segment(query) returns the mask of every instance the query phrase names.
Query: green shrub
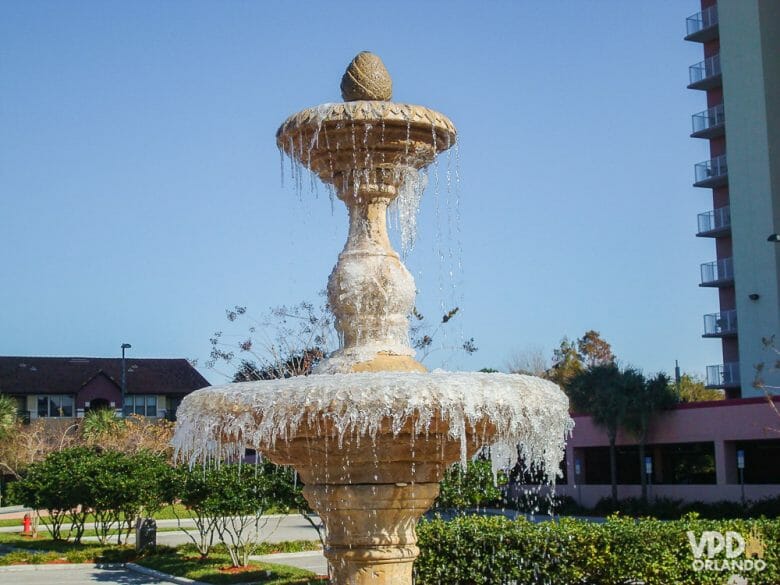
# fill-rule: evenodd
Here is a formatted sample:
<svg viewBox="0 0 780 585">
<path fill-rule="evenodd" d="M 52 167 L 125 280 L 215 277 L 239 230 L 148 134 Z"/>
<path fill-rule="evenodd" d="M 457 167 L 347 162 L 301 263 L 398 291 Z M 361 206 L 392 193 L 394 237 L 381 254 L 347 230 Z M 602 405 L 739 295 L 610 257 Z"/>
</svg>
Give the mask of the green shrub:
<svg viewBox="0 0 780 585">
<path fill-rule="evenodd" d="M 418 528 L 420 556 L 414 567 L 418 585 L 465 585 L 521 583 L 525 585 L 621 585 L 639 581 L 647 585 L 713 585 L 725 583 L 731 574 L 712 571 L 694 571 L 694 558 L 687 536 L 689 530 L 699 537 L 704 530 L 735 531 L 747 537 L 755 528 L 766 546 L 764 557 L 767 567 L 763 572 L 745 574 L 751 585 L 774 585 L 780 581 L 780 520 L 744 520 L 710 521 L 691 515 L 679 521 L 637 520 L 615 516 L 600 524 L 569 519 L 534 524 L 524 519 L 514 521 L 501 517 L 464 516 L 448 522 L 438 519 L 421 523 Z"/>
<path fill-rule="evenodd" d="M 37 510 L 45 510 L 50 514 L 46 526 L 54 540 L 66 540 L 72 536 L 76 542 L 80 542 L 88 514 L 93 514 L 98 538 L 104 545 L 113 530 L 119 529 L 119 535 L 128 535 L 136 519 L 143 512 L 151 514 L 162 507 L 171 497 L 168 479 L 172 471 L 161 457 L 144 452 L 130 455 L 115 451 L 103 451 L 88 447 L 73 447 L 49 454 L 43 461 L 31 464 L 26 470 L 23 478 L 11 486 L 16 498 L 24 504 Z M 67 519 L 72 526 L 68 533 L 63 534 L 62 527 Z"/>
<path fill-rule="evenodd" d="M 15 499 L 36 510 L 46 510 L 49 515 L 49 521 L 46 526 L 54 540 L 68 539 L 72 531 L 76 542 L 79 542 L 84 530 L 84 525 L 90 506 L 85 500 L 91 489 L 93 471 L 98 454 L 92 449 L 81 447 L 74 447 L 49 454 L 43 461 L 31 464 L 27 469 L 23 478 L 10 486 Z M 68 534 L 62 534 L 62 526 L 67 519 L 73 525 Z"/>
<path fill-rule="evenodd" d="M 761 517 L 772 518 L 780 517 L 780 497 L 767 498 L 750 502 L 744 505 L 740 502 L 723 500 L 714 502 L 687 502 L 671 498 L 661 497 L 649 499 L 646 503 L 639 498 L 629 498 L 621 499 L 616 503 L 610 498 L 601 498 L 590 512 L 595 515 L 604 516 L 616 513 L 634 517 L 651 517 L 661 519 L 679 519 L 688 514 L 694 512 L 703 518 L 718 519 L 759 518 Z"/>
<path fill-rule="evenodd" d="M 751 517 L 759 517 L 763 516 L 769 518 L 776 518 L 780 517 L 780 496 L 776 496 L 774 497 L 769 497 L 759 500 L 751 502 L 749 506 L 749 513 Z"/>
<path fill-rule="evenodd" d="M 501 504 L 503 495 L 500 487 L 506 485 L 507 479 L 503 472 L 499 472 L 498 477 L 494 477 L 490 461 L 482 460 L 468 461 L 465 473 L 458 462 L 446 471 L 445 476 L 440 485 L 440 494 L 435 504 L 435 508 L 463 510 L 469 508 L 489 507 Z"/>
</svg>

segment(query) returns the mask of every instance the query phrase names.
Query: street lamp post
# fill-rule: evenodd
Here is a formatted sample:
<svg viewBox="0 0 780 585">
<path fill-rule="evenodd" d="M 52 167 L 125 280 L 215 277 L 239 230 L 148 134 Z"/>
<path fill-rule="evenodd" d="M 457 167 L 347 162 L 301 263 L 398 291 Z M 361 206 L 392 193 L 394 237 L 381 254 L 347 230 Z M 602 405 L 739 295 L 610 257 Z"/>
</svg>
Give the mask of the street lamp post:
<svg viewBox="0 0 780 585">
<path fill-rule="evenodd" d="M 741 500 L 744 507 L 745 504 L 745 495 L 744 480 L 745 458 L 745 453 L 743 449 L 739 449 L 736 453 L 737 457 L 737 466 L 739 473 L 740 482 L 741 488 Z"/>
<path fill-rule="evenodd" d="M 575 459 L 575 474 L 576 478 L 575 480 L 577 485 L 578 493 L 578 502 L 581 507 L 582 505 L 582 499 L 581 474 L 581 462 L 579 459 Z"/>
<path fill-rule="evenodd" d="M 121 364 L 121 399 L 120 403 L 121 415 L 123 418 L 125 415 L 125 407 L 126 385 L 126 373 L 125 350 L 132 348 L 131 344 L 127 343 L 122 343 L 121 346 L 122 353 Z"/>
<path fill-rule="evenodd" d="M 650 498 L 653 478 L 653 462 L 651 456 L 646 456 L 644 461 L 645 469 L 645 473 L 647 481 L 648 495 L 648 499 Z"/>
</svg>

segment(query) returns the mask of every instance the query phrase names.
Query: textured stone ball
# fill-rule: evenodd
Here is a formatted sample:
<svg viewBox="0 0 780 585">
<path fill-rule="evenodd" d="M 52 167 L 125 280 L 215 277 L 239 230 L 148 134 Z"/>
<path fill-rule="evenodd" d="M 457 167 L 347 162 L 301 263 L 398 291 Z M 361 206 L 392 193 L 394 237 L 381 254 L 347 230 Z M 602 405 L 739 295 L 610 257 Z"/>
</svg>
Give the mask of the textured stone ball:
<svg viewBox="0 0 780 585">
<path fill-rule="evenodd" d="M 365 51 L 358 54 L 349 65 L 341 81 L 342 98 L 346 101 L 370 100 L 379 101 L 386 101 L 392 98 L 392 80 L 382 60 L 375 54 Z"/>
</svg>

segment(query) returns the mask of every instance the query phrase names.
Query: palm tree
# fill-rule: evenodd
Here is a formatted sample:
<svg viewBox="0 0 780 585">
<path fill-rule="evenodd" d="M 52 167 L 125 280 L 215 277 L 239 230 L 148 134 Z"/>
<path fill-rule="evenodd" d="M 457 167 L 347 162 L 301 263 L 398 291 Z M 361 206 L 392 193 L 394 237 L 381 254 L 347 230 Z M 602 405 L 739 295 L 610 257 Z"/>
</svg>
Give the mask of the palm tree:
<svg viewBox="0 0 780 585">
<path fill-rule="evenodd" d="M 648 380 L 633 379 L 626 388 L 630 397 L 628 409 L 626 415 L 625 426 L 637 439 L 639 450 L 639 458 L 642 495 L 642 500 L 646 502 L 647 498 L 647 475 L 644 462 L 645 458 L 646 439 L 652 416 L 658 411 L 669 408 L 678 402 L 678 397 L 668 377 L 664 373 L 660 373 Z"/>
<path fill-rule="evenodd" d="M 81 432 L 83 437 L 89 441 L 93 441 L 117 432 L 122 427 L 123 421 L 118 417 L 113 409 L 105 408 L 98 408 L 87 412 L 81 424 Z"/>
<path fill-rule="evenodd" d="M 590 415 L 595 424 L 605 429 L 609 443 L 611 494 L 613 502 L 617 502 L 618 497 L 617 486 L 617 464 L 616 441 L 617 433 L 624 423 L 629 406 L 629 388 L 636 383 L 636 377 L 642 374 L 631 369 L 621 371 L 615 363 L 607 363 L 593 365 L 575 374 L 565 388 L 573 407 L 577 411 Z"/>
</svg>

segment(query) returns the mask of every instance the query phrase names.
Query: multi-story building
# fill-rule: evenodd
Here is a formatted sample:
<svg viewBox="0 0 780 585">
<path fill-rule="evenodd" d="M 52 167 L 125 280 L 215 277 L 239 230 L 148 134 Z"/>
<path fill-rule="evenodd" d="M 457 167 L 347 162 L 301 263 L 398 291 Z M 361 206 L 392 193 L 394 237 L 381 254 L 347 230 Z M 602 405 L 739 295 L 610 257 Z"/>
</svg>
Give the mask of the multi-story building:
<svg viewBox="0 0 780 585">
<path fill-rule="evenodd" d="M 708 141 L 710 158 L 695 165 L 695 187 L 711 190 L 711 208 L 699 214 L 697 236 L 714 239 L 715 260 L 701 265 L 701 286 L 715 289 L 718 294 L 717 311 L 704 315 L 703 337 L 721 339 L 723 363 L 707 366 L 707 385 L 712 388 L 723 388 L 729 398 L 760 395 L 764 390 L 754 387 L 757 363 L 768 364 L 762 376 L 769 385 L 777 385 L 777 373 L 771 366 L 777 358 L 762 342 L 780 332 L 780 246 L 766 239 L 780 230 L 780 3 L 775 0 L 701 0 L 701 11 L 688 18 L 686 40 L 702 44 L 704 60 L 690 67 L 690 89 L 704 92 L 706 109 L 692 115 L 692 138 Z"/>
<path fill-rule="evenodd" d="M 651 496 L 704 501 L 733 500 L 757 500 L 780 495 L 780 434 L 780 398 L 777 355 L 763 346 L 762 339 L 777 335 L 776 348 L 780 348 L 780 244 L 768 237 L 780 232 L 780 0 L 702 0 L 701 11 L 687 19 L 687 40 L 703 44 L 704 59 L 690 68 L 690 88 L 704 92 L 706 109 L 693 115 L 692 137 L 708 141 L 709 159 L 695 165 L 695 186 L 711 190 L 711 208 L 699 215 L 697 235 L 715 241 L 715 260 L 701 266 L 701 285 L 718 291 L 717 311 L 704 316 L 704 337 L 721 339 L 723 363 L 707 368 L 707 385 L 726 390 L 727 400 L 681 404 L 654 417 L 646 441 L 646 461 L 640 461 L 636 437 L 622 431 L 617 436 L 617 477 L 620 498 L 640 496 L 641 465 L 648 471 Z M 588 415 L 575 414 L 576 427 L 566 449 L 566 458 L 558 491 L 589 507 L 610 494 L 610 466 L 607 434 Z M 766 363 L 762 377 L 776 395 L 768 403 L 763 388 L 754 387 L 757 363 Z"/>
</svg>

